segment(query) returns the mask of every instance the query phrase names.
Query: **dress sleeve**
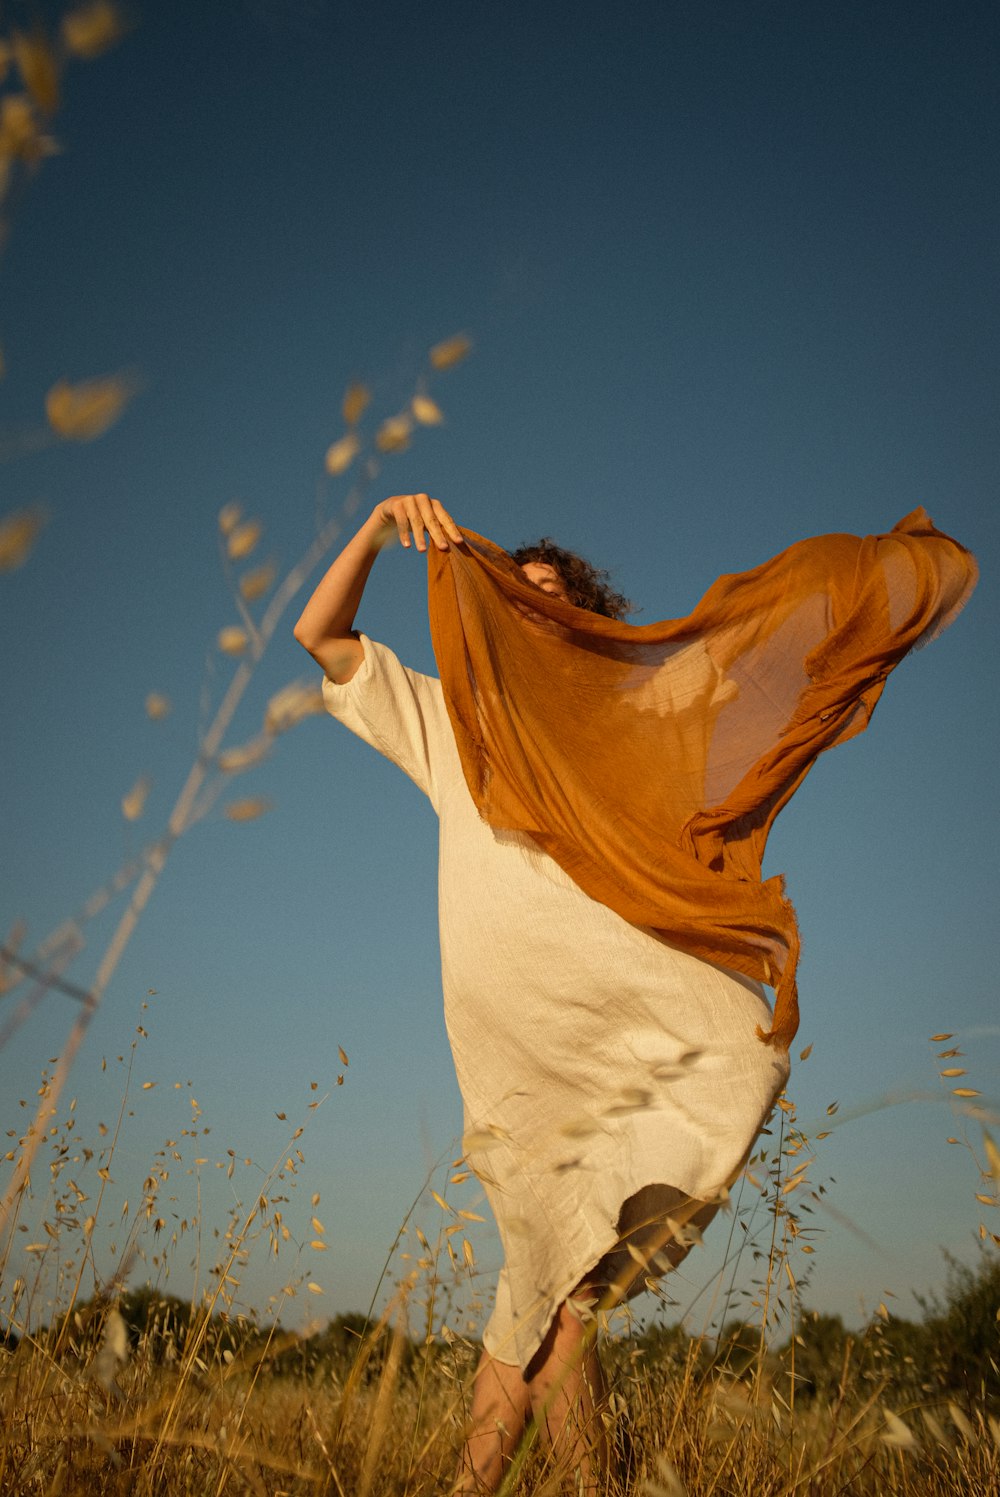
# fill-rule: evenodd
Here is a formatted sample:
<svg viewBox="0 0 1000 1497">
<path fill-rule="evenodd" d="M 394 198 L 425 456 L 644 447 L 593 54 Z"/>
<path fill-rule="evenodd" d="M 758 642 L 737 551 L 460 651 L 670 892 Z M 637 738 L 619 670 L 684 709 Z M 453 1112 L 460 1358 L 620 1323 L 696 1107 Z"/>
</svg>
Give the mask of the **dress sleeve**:
<svg viewBox="0 0 1000 1497">
<path fill-rule="evenodd" d="M 323 684 L 324 705 L 329 713 L 403 770 L 437 807 L 441 761 L 453 739 L 439 680 L 404 667 L 390 649 L 360 634 L 365 656 L 354 676 L 346 683 L 336 683 L 325 677 Z"/>
</svg>

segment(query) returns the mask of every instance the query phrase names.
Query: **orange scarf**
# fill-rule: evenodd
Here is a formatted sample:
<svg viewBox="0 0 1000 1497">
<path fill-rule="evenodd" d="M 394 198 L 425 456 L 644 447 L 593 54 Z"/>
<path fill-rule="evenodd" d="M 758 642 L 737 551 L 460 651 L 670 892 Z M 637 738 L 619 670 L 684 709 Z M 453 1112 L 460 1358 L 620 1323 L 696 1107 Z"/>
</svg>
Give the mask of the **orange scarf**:
<svg viewBox="0 0 1000 1497">
<path fill-rule="evenodd" d="M 720 577 L 688 618 L 635 627 L 590 613 L 534 588 L 502 549 L 469 531 L 465 547 L 430 553 L 429 602 L 432 637 L 446 702 L 467 783 L 482 818 L 494 828 L 527 833 L 589 896 L 689 953 L 770 984 L 777 993 L 772 1029 L 761 1038 L 787 1047 L 799 1025 L 795 975 L 800 944 L 795 915 L 780 876 L 761 881 L 761 861 L 771 824 L 821 752 L 864 731 L 889 673 L 905 654 L 946 627 L 968 598 L 978 574 L 973 557 L 918 509 L 881 536 L 826 535 L 801 542 L 750 572 Z"/>
</svg>

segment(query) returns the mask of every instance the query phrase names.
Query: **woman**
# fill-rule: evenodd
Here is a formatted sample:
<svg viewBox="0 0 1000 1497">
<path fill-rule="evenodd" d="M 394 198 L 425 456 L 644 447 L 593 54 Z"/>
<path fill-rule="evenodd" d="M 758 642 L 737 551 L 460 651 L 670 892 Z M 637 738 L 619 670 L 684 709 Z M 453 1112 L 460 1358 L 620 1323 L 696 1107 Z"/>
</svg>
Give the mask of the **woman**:
<svg viewBox="0 0 1000 1497">
<path fill-rule="evenodd" d="M 951 618 L 973 584 L 972 561 L 918 512 L 885 538 L 826 537 L 800 545 L 744 577 L 720 579 L 689 620 L 637 629 L 616 621 L 627 604 L 586 564 L 550 544 L 507 555 L 459 528 L 439 502 L 419 493 L 381 502 L 322 579 L 295 629 L 296 637 L 324 669 L 327 709 L 399 765 L 431 797 L 441 824 L 440 917 L 445 1014 L 465 1110 L 465 1151 L 492 1204 L 506 1258 L 476 1380 L 458 1490 L 494 1491 L 530 1417 L 590 1491 L 606 1458 L 592 1304 L 619 1302 L 682 1258 L 739 1174 L 788 1071 L 787 1044 L 795 1024 L 794 975 L 797 932 L 778 880 L 759 881 L 765 832 L 819 751 L 863 728 L 888 671 L 913 643 Z M 442 682 L 405 669 L 391 653 L 353 630 L 364 587 L 379 552 L 396 535 L 405 549 L 428 550 L 432 629 Z M 779 991 L 773 1023 L 760 978 Z"/>
</svg>

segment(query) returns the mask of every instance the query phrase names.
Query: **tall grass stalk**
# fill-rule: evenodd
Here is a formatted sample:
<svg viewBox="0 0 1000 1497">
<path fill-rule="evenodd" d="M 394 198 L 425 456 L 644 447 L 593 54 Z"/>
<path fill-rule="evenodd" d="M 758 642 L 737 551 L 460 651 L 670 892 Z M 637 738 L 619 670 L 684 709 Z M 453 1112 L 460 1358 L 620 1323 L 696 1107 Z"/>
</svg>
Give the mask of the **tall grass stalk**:
<svg viewBox="0 0 1000 1497">
<path fill-rule="evenodd" d="M 381 454 L 405 449 L 416 426 L 440 421 L 440 413 L 426 392 L 432 375 L 462 360 L 470 347 L 465 337 L 454 337 L 432 349 L 416 383 L 414 395 L 402 412 L 382 420 L 366 452 L 356 429 L 370 398 L 368 391 L 356 385 L 349 388 L 344 403 L 346 434 L 329 451 L 340 455 L 326 466 L 339 475 L 342 463 L 356 466 L 360 475 L 344 501 L 339 514 L 321 524 L 313 540 L 275 588 L 259 619 L 254 619 L 247 604 L 246 575 L 238 581 L 228 566 L 233 554 L 244 560 L 256 544 L 257 522 L 241 525 L 249 543 L 236 550 L 232 541 L 242 519 L 229 505 L 220 516 L 220 542 L 235 605 L 243 623 L 243 654 L 201 738 L 162 833 L 133 866 L 110 882 L 115 891 L 134 883 L 127 903 L 101 957 L 89 989 L 73 989 L 78 1007 L 33 1118 L 20 1144 L 14 1167 L 0 1203 L 0 1244 L 10 1227 L 39 1148 L 54 1117 L 68 1077 L 89 1028 L 160 879 L 175 843 L 206 815 L 233 774 L 261 760 L 273 739 L 320 706 L 318 693 L 294 684 L 271 699 L 259 739 L 227 756 L 222 751 L 226 733 L 291 602 L 340 534 L 345 517 L 354 513 L 381 469 Z M 4 946 L 8 988 L 27 973 L 40 972 L 36 1002 L 51 988 L 67 990 L 62 978 L 67 962 L 83 948 L 82 924 L 106 902 L 92 896 L 79 916 L 63 924 L 46 945 L 55 948 L 55 956 L 43 970 L 40 961 L 23 962 L 16 951 Z M 246 801 L 236 820 L 259 814 L 253 803 Z M 22 1004 L 23 1018 L 35 1006 Z"/>
</svg>

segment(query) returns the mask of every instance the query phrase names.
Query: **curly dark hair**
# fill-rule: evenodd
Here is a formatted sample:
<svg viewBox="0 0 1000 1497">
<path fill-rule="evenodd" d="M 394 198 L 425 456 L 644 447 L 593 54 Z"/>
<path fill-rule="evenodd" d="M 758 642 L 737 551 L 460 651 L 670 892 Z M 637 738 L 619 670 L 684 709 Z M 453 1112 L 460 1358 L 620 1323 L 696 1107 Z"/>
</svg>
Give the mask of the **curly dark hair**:
<svg viewBox="0 0 1000 1497">
<path fill-rule="evenodd" d="M 552 567 L 558 574 L 567 589 L 569 601 L 577 606 L 605 617 L 621 620 L 635 607 L 629 599 L 608 586 L 609 572 L 595 567 L 580 556 L 558 545 L 549 537 L 542 537 L 537 542 L 522 545 L 511 553 L 512 560 L 519 566 L 529 563 L 538 563 Z"/>
</svg>

